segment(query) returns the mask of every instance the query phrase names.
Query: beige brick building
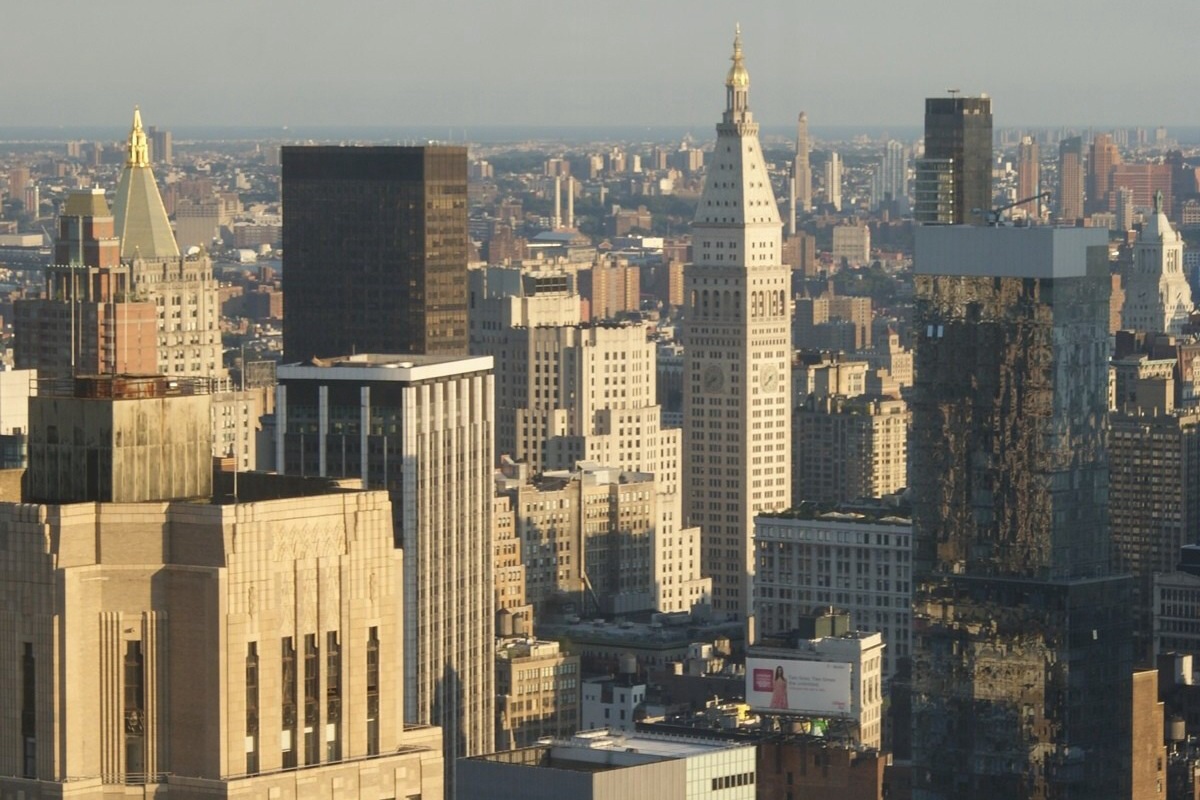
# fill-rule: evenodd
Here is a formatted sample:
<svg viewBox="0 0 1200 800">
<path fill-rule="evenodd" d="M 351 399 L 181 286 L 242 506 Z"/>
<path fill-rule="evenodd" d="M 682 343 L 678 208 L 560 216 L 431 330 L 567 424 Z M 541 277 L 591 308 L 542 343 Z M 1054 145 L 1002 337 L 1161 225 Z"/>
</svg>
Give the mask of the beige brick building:
<svg viewBox="0 0 1200 800">
<path fill-rule="evenodd" d="M 543 737 L 568 738 L 580 729 L 580 657 L 562 652 L 559 643 L 529 639 L 506 641 L 498 647 L 496 661 L 497 685 L 496 744 L 501 750 L 533 746 Z"/>
<path fill-rule="evenodd" d="M 571 602 L 580 610 L 616 614 L 648 610 L 686 612 L 710 599 L 711 581 L 700 576 L 699 529 L 683 527 L 678 493 L 660 493 L 653 474 L 625 472 L 591 462 L 580 462 L 578 471 L 550 471 L 532 478 L 528 466 L 505 459 L 497 476 L 497 490 L 512 508 L 524 572 L 525 602 L 542 611 L 551 602 Z"/>
<path fill-rule="evenodd" d="M 144 484 L 138 502 L 91 502 L 93 485 L 44 479 L 59 474 L 67 450 L 47 447 L 48 431 L 75 431 L 100 454 L 93 462 L 108 482 L 133 483 L 152 466 L 198 474 L 212 462 L 207 447 L 164 432 L 182 418 L 185 430 L 205 428 L 208 396 L 187 396 L 162 382 L 139 383 L 137 397 L 120 397 L 121 378 L 82 381 L 71 398 L 38 397 L 32 408 L 30 486 L 55 487 L 59 501 L 39 503 L 20 491 L 20 473 L 0 473 L 0 777 L 0 798 L 174 798 L 443 797 L 441 731 L 404 725 L 402 553 L 392 547 L 391 504 L 385 492 L 356 490 L 325 480 L 241 475 L 235 503 L 222 504 L 234 487 L 223 484 L 209 495 L 190 485 Z M 87 429 L 133 416 L 150 444 L 115 435 L 105 451 Z"/>
<path fill-rule="evenodd" d="M 911 414 L 904 400 L 864 396 L 849 398 L 839 396 L 819 397 L 812 396 L 793 415 L 793 496 L 796 502 L 807 501 L 837 503 L 862 498 L 881 497 L 898 491 L 907 485 L 907 430 Z"/>
</svg>

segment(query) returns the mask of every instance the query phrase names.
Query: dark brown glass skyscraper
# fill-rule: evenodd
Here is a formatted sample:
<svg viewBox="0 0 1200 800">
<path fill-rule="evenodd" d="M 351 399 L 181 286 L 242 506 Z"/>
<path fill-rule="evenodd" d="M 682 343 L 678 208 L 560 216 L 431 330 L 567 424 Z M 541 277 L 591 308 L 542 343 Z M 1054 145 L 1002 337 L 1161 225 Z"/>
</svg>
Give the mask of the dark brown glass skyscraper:
<svg viewBox="0 0 1200 800">
<path fill-rule="evenodd" d="M 359 353 L 467 354 L 467 150 L 462 147 L 333 147 L 283 147 L 282 169 L 285 318 L 283 328 L 284 359 L 295 360 Z"/>
<path fill-rule="evenodd" d="M 988 96 L 964 97 L 955 95 L 950 97 L 926 99 L 925 116 L 925 152 L 917 167 L 915 218 L 918 222 L 952 224 L 985 224 L 984 214 L 992 208 L 992 123 L 991 100 Z"/>
</svg>

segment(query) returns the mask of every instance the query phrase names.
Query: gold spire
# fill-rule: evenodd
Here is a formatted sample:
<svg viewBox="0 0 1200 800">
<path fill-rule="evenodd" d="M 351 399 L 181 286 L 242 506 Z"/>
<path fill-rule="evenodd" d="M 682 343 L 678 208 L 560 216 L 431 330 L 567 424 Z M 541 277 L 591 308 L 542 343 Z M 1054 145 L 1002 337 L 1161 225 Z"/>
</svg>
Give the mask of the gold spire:
<svg viewBox="0 0 1200 800">
<path fill-rule="evenodd" d="M 733 47 L 733 54 L 731 58 L 733 64 L 727 76 L 726 86 L 730 88 L 746 88 L 749 84 L 749 76 L 744 64 L 740 27 L 739 23 L 735 27 L 735 37 Z"/>
<path fill-rule="evenodd" d="M 126 164 L 130 167 L 146 167 L 150 166 L 148 144 L 146 135 L 143 129 L 139 107 L 135 105 L 133 124 L 129 139 L 128 155 Z"/>
</svg>

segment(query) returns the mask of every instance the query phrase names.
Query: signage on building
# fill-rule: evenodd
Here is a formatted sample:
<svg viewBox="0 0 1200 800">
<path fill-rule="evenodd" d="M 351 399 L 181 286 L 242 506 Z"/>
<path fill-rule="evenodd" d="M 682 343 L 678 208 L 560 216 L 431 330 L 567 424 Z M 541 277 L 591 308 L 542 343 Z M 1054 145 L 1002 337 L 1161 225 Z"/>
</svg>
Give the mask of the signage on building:
<svg viewBox="0 0 1200 800">
<path fill-rule="evenodd" d="M 821 716 L 838 716 L 851 714 L 851 664 L 794 660 L 778 658 L 747 657 L 746 662 L 746 701 L 753 709 L 767 713 Z"/>
</svg>

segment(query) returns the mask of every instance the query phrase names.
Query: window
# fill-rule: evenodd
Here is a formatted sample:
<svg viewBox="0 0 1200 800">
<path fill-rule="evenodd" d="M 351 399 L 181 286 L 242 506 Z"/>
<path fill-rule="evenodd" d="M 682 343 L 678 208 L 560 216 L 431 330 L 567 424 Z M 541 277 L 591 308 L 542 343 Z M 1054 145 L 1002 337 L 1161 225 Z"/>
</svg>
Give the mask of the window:
<svg viewBox="0 0 1200 800">
<path fill-rule="evenodd" d="M 285 637 L 282 641 L 281 668 L 282 692 L 282 724 L 281 737 L 282 767 L 293 768 L 297 766 L 295 743 L 297 724 L 296 691 L 296 653 L 292 637 Z"/>
<path fill-rule="evenodd" d="M 126 644 L 124 664 L 125 687 L 124 695 L 125 759 L 126 781 L 144 779 L 145 761 L 145 717 L 144 660 L 140 641 L 131 641 Z"/>
<path fill-rule="evenodd" d="M 257 774 L 259 770 L 258 744 L 259 722 L 259 660 L 256 641 L 248 644 L 245 669 L 246 723 L 246 765 L 245 770 L 247 774 Z"/>
<path fill-rule="evenodd" d="M 36 778 L 36 663 L 33 653 L 33 643 L 25 642 L 22 663 L 22 692 L 21 731 L 23 746 L 23 778 Z"/>
<path fill-rule="evenodd" d="M 377 755 L 379 751 L 379 699 L 380 695 L 379 684 L 379 650 L 378 627 L 370 627 L 366 651 L 367 734 L 367 755 Z"/>
<path fill-rule="evenodd" d="M 326 744 L 327 751 L 326 760 L 332 762 L 340 760 L 340 738 L 341 734 L 340 717 L 341 695 L 341 658 L 340 647 L 337 631 L 327 632 L 326 657 L 326 701 L 327 705 L 326 722 L 330 737 Z"/>
<path fill-rule="evenodd" d="M 319 650 L 317 646 L 315 634 L 306 634 L 304 644 L 304 724 L 305 746 L 305 764 L 319 764 L 318 740 L 319 718 Z"/>
</svg>

